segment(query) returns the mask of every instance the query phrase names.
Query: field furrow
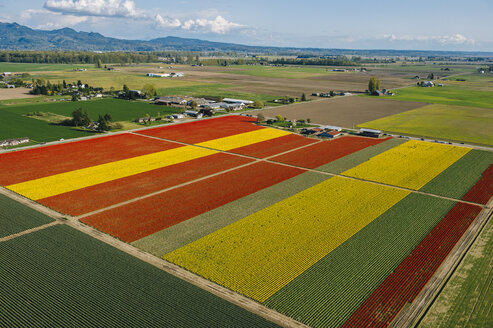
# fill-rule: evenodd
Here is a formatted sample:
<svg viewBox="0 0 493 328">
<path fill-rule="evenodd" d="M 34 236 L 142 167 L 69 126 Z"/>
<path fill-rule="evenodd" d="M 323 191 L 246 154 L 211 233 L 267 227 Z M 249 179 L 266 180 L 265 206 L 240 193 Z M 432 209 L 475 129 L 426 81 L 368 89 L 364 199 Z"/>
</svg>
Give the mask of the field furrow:
<svg viewBox="0 0 493 328">
<path fill-rule="evenodd" d="M 418 190 L 470 151 L 470 149 L 440 144 L 410 140 L 410 141 L 389 150 L 372 158 L 368 161 L 342 173 L 344 175 L 361 179 L 373 181 L 395 186 Z"/>
<path fill-rule="evenodd" d="M 256 300 L 262 302 L 283 287 L 390 208 L 406 196 L 408 192 L 349 179 L 334 177 L 278 203 L 234 223 L 224 228 L 164 256 L 164 258 L 204 277 Z"/>
<path fill-rule="evenodd" d="M 246 158 L 220 153 L 208 156 L 199 158 L 182 163 L 175 164 L 158 169 L 95 185 L 39 200 L 39 203 L 54 209 L 59 212 L 76 216 L 87 213 L 136 198 L 171 187 L 242 165 L 252 161 Z"/>
<path fill-rule="evenodd" d="M 376 139 L 348 136 L 329 141 L 320 142 L 302 149 L 272 158 L 272 160 L 278 162 L 313 169 L 329 163 L 362 149 L 384 142 L 387 139 Z"/>
<path fill-rule="evenodd" d="M 391 322 L 407 303 L 412 302 L 448 255 L 470 225 L 481 211 L 481 207 L 462 203 L 457 203 L 454 207 L 394 271 L 372 294 L 350 318 L 346 321 L 342 327 L 363 327 L 386 326 Z"/>
<path fill-rule="evenodd" d="M 14 168 L 11 170 L 2 170 L 0 173 L 0 185 L 5 186 L 71 171 L 153 153 L 179 147 L 179 144 L 162 141 L 125 133 L 118 135 L 90 139 L 31 149 L 16 151 L 0 155 L 0 167 L 5 167 Z"/>
<path fill-rule="evenodd" d="M 154 196 L 83 218 L 81 221 L 127 242 L 132 242 L 206 212 L 275 184 L 303 173 L 303 170 L 268 163 L 260 162 L 171 190 Z"/>
<path fill-rule="evenodd" d="M 438 195 L 461 199 L 481 178 L 484 172 L 489 166 L 493 164 L 493 152 L 483 151 L 473 149 L 420 189 L 421 191 Z"/>
<path fill-rule="evenodd" d="M 264 128 L 253 124 L 257 119 L 243 116 L 225 116 L 223 117 L 205 120 L 201 120 L 177 125 L 153 128 L 139 131 L 139 134 L 162 138 L 182 142 L 193 144 L 204 142 L 215 139 L 217 139 L 241 133 L 262 129 Z"/>
<path fill-rule="evenodd" d="M 337 327 L 343 324 L 364 301 L 408 255 L 449 211 L 454 205 L 452 201 L 416 194 L 410 194 L 333 251 L 265 301 L 264 304 L 284 314 L 298 319 L 302 322 L 314 327 Z"/>
</svg>

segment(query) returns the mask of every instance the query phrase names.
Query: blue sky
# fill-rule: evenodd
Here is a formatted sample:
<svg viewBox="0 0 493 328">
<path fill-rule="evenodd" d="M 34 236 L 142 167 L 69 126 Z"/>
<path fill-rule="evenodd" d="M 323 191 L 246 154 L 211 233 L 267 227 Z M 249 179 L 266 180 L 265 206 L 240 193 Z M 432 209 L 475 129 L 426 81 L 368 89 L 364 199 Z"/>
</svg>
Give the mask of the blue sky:
<svg viewBox="0 0 493 328">
<path fill-rule="evenodd" d="M 69 27 L 79 31 L 98 32 L 106 36 L 130 39 L 150 39 L 168 35 L 256 45 L 363 49 L 400 49 L 493 51 L 493 18 L 493 0 L 477 0 L 459 1 L 455 0 L 374 2 L 357 0 L 335 1 L 297 1 L 262 0 L 234 1 L 213 0 L 209 1 L 183 0 L 170 1 L 142 0 L 0 0 L 0 22 L 15 22 L 35 28 L 50 29 Z"/>
</svg>

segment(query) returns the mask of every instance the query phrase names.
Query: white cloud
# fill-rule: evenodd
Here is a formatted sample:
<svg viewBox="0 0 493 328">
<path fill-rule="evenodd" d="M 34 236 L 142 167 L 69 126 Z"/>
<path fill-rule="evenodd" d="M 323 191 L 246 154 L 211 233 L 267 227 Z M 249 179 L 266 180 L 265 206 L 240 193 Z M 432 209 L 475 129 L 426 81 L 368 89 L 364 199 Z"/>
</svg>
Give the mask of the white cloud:
<svg viewBox="0 0 493 328">
<path fill-rule="evenodd" d="M 224 34 L 234 29 L 243 27 L 243 25 L 231 22 L 219 15 L 214 18 L 209 18 L 212 13 L 217 13 L 216 9 L 197 13 L 193 16 L 205 17 L 207 18 L 191 18 L 183 21 L 179 19 L 159 14 L 153 15 L 149 12 L 137 8 L 133 0 L 46 0 L 44 8 L 50 12 L 66 15 L 82 17 L 98 17 L 140 19 L 138 20 L 147 19 L 154 22 L 157 27 L 163 29 L 178 29 L 195 32 Z"/>
<path fill-rule="evenodd" d="M 47 0 L 44 7 L 50 11 L 81 16 L 92 16 L 115 17 L 126 17 L 141 18 L 146 16 L 143 10 L 137 9 L 133 0 L 123 0 L 125 1 L 117 0 Z"/>
<path fill-rule="evenodd" d="M 31 26 L 37 29 L 57 29 L 65 27 L 72 27 L 78 24 L 88 21 L 88 17 L 84 17 L 71 15 L 65 15 L 58 13 L 51 12 L 47 10 L 41 9 L 38 10 L 34 9 L 29 9 L 22 12 L 20 16 L 20 22 L 29 24 Z M 31 22 L 35 22 L 34 26 Z"/>
<path fill-rule="evenodd" d="M 172 28 L 176 28 L 182 26 L 182 24 L 180 20 L 179 19 L 175 19 L 168 17 L 163 17 L 160 15 L 158 13 L 155 17 L 156 22 L 158 26 L 158 27 L 165 28 L 171 27 Z"/>
<path fill-rule="evenodd" d="M 459 34 L 448 35 L 442 36 L 397 36 L 392 34 L 390 35 L 385 35 L 378 39 L 384 39 L 390 41 L 406 41 L 429 42 L 433 42 L 438 43 L 442 45 L 452 45 L 469 44 L 473 44 L 476 42 L 473 40 L 468 38 L 463 35 Z"/>
<path fill-rule="evenodd" d="M 158 14 L 155 17 L 156 23 L 159 28 L 179 28 L 183 30 L 199 32 L 207 33 L 210 32 L 218 34 L 224 34 L 228 32 L 233 29 L 239 28 L 245 26 L 228 21 L 221 16 L 218 16 L 214 19 L 207 19 L 203 18 L 199 19 L 189 19 L 183 22 L 176 18 L 164 17 Z"/>
<path fill-rule="evenodd" d="M 188 20 L 183 23 L 182 28 L 186 30 L 200 30 L 200 31 L 216 33 L 220 34 L 224 34 L 228 32 L 233 29 L 239 28 L 244 26 L 236 23 L 230 22 L 221 16 L 217 16 L 216 18 L 212 20 L 208 19 L 204 19 Z"/>
</svg>

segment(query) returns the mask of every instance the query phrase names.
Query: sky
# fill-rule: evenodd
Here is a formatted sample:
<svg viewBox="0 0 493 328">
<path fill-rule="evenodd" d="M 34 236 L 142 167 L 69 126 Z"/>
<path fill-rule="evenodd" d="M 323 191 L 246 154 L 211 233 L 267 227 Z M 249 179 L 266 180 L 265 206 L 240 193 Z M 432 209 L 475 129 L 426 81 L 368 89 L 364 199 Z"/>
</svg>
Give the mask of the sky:
<svg viewBox="0 0 493 328">
<path fill-rule="evenodd" d="M 348 0 L 344 1 L 320 0 L 311 1 L 287 0 L 250 0 L 246 1 L 222 0 L 199 1 L 195 0 L 42 0 L 0 0 L 0 22 L 15 22 L 32 28 L 49 30 L 67 27 L 80 31 L 98 32 L 106 36 L 128 39 L 148 40 L 166 36 L 174 36 L 252 45 L 326 48 L 363 49 L 442 50 L 474 51 L 493 51 L 493 0 L 448 0 L 378 1 Z"/>
</svg>

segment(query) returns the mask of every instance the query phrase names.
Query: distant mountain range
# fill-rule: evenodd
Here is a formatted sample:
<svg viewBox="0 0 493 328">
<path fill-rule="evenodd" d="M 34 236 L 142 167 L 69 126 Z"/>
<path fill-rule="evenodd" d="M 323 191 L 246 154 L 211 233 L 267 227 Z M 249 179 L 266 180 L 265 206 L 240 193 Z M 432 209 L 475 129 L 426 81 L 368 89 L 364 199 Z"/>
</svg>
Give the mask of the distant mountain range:
<svg viewBox="0 0 493 328">
<path fill-rule="evenodd" d="M 86 51 L 190 51 L 211 52 L 215 51 L 228 52 L 254 53 L 287 55 L 298 54 L 337 55 L 384 56 L 481 56 L 493 56 L 493 53 L 475 52 L 429 51 L 385 50 L 358 50 L 311 48 L 276 47 L 251 46 L 229 43 L 216 42 L 168 36 L 147 41 L 139 40 L 128 40 L 106 37 L 99 33 L 89 32 L 78 32 L 70 28 L 66 28 L 55 30 L 37 30 L 14 23 L 0 23 L 0 49 L 7 50 L 63 50 Z"/>
</svg>

